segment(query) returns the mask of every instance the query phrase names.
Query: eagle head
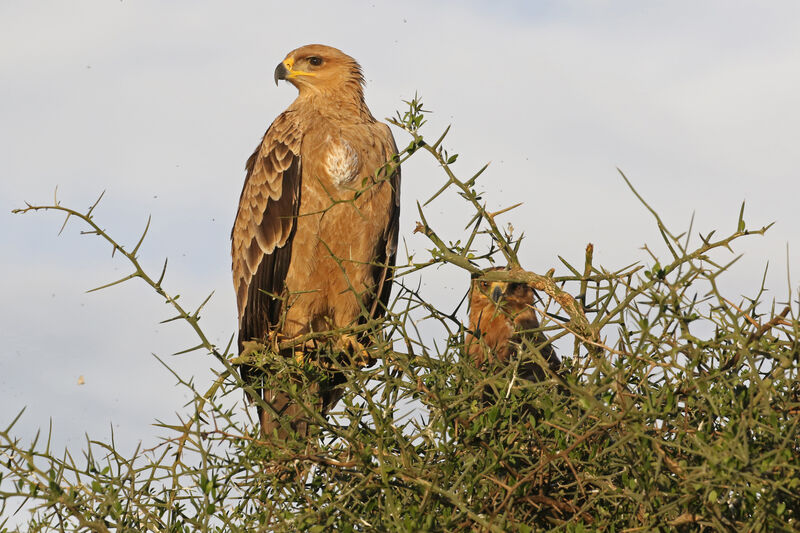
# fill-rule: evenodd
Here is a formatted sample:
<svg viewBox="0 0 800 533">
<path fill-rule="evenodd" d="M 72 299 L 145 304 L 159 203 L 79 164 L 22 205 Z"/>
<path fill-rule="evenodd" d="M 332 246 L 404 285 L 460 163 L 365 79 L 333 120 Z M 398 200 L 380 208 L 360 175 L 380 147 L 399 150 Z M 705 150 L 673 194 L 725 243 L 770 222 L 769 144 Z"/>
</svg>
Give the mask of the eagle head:
<svg viewBox="0 0 800 533">
<path fill-rule="evenodd" d="M 498 308 L 509 314 L 514 315 L 529 308 L 534 302 L 534 290 L 525 283 L 520 283 L 497 281 L 486 281 L 474 276 L 470 292 L 471 308 L 476 309 L 489 307 Z M 500 268 L 493 268 L 488 271 L 501 271 L 506 269 Z"/>
<path fill-rule="evenodd" d="M 301 95 L 307 92 L 312 91 L 316 93 L 329 91 L 352 90 L 361 91 L 364 81 L 360 66 L 356 60 L 339 50 L 329 46 L 317 44 L 311 44 L 296 49 L 289 53 L 286 57 L 275 69 L 274 78 L 277 86 L 278 80 L 285 80 L 291 83 L 299 90 Z"/>
</svg>

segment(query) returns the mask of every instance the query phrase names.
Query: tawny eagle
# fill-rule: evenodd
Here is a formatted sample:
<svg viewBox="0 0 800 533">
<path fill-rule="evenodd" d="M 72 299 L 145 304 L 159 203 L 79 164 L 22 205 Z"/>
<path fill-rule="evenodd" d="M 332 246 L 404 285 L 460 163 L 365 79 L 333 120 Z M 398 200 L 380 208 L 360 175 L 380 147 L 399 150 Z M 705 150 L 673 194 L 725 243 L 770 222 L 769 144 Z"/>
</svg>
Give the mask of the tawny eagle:
<svg viewBox="0 0 800 533">
<path fill-rule="evenodd" d="M 310 333 L 349 327 L 381 315 L 388 300 L 398 235 L 400 168 L 386 165 L 398 151 L 389 127 L 374 118 L 364 101 L 362 71 L 357 61 L 335 48 L 313 43 L 290 52 L 275 70 L 274 81 L 287 80 L 300 92 L 297 98 L 268 128 L 263 139 L 245 165 L 247 173 L 232 233 L 232 267 L 238 307 L 240 353 L 246 341 L 286 340 Z M 300 432 L 307 431 L 300 406 L 293 405 L 286 392 L 265 389 L 263 398 L 280 417 L 267 410 L 259 412 L 263 433 L 285 435 L 280 418 Z M 334 389 L 343 379 L 329 379 L 320 388 L 318 409 L 325 413 L 340 396 Z"/>
<path fill-rule="evenodd" d="M 540 381 L 546 377 L 546 372 L 535 360 L 530 352 L 537 349 L 553 372 L 560 370 L 560 361 L 553 348 L 539 329 L 540 325 L 533 308 L 535 295 L 533 289 L 525 283 L 519 283 L 481 280 L 477 276 L 472 282 L 470 291 L 469 328 L 465 342 L 466 351 L 468 355 L 477 366 L 490 369 L 506 367 L 525 351 L 525 357 L 521 358 L 518 374 L 522 378 L 532 381 Z M 494 268 L 495 272 L 503 268 Z"/>
</svg>

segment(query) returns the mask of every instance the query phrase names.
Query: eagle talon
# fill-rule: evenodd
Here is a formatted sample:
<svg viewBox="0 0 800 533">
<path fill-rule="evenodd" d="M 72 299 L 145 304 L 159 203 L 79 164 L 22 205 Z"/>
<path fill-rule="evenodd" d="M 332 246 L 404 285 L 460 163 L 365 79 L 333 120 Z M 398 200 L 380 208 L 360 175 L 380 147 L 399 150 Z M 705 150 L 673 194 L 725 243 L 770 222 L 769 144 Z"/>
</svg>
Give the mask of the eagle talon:
<svg viewBox="0 0 800 533">
<path fill-rule="evenodd" d="M 362 368 L 370 366 L 373 361 L 369 353 L 366 349 L 354 336 L 347 334 L 342 334 L 336 342 L 334 347 L 337 352 L 346 353 L 357 367 Z"/>
<path fill-rule="evenodd" d="M 267 342 L 272 352 L 277 353 L 279 349 L 279 345 L 278 338 L 281 335 L 275 330 L 270 330 L 267 335 Z"/>
<path fill-rule="evenodd" d="M 303 365 L 306 361 L 306 353 L 304 349 L 300 348 L 296 348 L 293 350 L 294 358 L 295 360 L 298 365 Z"/>
</svg>

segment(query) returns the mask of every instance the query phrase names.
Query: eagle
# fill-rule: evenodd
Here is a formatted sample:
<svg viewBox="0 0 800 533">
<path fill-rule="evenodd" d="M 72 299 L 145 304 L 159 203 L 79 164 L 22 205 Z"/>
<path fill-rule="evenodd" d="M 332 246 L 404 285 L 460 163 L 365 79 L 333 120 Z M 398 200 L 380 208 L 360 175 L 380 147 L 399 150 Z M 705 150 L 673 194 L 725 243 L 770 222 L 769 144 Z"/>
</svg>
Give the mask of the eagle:
<svg viewBox="0 0 800 533">
<path fill-rule="evenodd" d="M 537 349 L 553 373 L 560 371 L 561 363 L 552 346 L 541 331 L 539 322 L 533 308 L 535 293 L 529 285 L 522 283 L 483 280 L 475 276 L 470 287 L 469 304 L 469 327 L 465 340 L 466 353 L 475 365 L 482 368 L 498 368 L 507 367 L 524 351 L 529 352 L 520 361 L 517 375 L 529 381 L 542 381 L 547 376 L 546 372 L 529 353 Z M 491 271 L 505 270 L 499 267 Z"/>
<path fill-rule="evenodd" d="M 389 127 L 375 119 L 364 101 L 364 77 L 357 61 L 336 48 L 312 43 L 289 52 L 274 71 L 275 84 L 284 79 L 299 91 L 295 101 L 273 121 L 246 165 L 246 176 L 232 232 L 232 272 L 238 307 L 238 345 L 241 354 L 249 341 L 272 343 L 309 334 L 352 327 L 384 314 L 391 289 L 391 274 L 397 247 L 400 198 L 400 169 L 396 162 L 397 148 Z M 264 389 L 263 399 L 272 409 L 258 409 L 263 434 L 286 438 L 286 425 L 302 436 L 308 429 L 302 406 L 294 405 L 286 392 Z M 315 408 L 324 414 L 339 400 L 344 377 L 331 372 L 323 382 L 315 385 L 319 401 Z M 334 345 L 345 351 L 363 347 L 353 336 L 343 334 Z M 242 367 L 244 381 L 259 377 L 255 368 Z"/>
</svg>

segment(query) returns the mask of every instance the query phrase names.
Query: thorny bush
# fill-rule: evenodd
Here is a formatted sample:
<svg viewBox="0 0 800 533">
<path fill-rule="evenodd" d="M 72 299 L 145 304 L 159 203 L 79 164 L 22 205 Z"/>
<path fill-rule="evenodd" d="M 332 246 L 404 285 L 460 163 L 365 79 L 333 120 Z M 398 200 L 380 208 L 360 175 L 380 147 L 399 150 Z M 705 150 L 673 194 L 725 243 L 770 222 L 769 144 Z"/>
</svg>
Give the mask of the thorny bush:
<svg viewBox="0 0 800 533">
<path fill-rule="evenodd" d="M 141 241 L 128 250 L 96 225 L 93 210 L 79 212 L 59 205 L 30 205 L 17 211 L 56 210 L 78 220 L 125 257 L 134 272 L 120 281 L 139 278 L 169 303 L 200 341 L 192 348 L 208 355 L 218 378 L 204 394 L 186 380 L 180 380 L 194 395 L 193 411 L 173 425 L 163 425 L 164 441 L 131 457 L 120 456 L 111 443 L 91 440 L 79 461 L 72 452 L 57 455 L 39 441 L 26 446 L 13 436 L 14 419 L 0 434 L 0 495 L 6 530 L 171 531 L 523 531 L 756 530 L 787 531 L 800 529 L 800 399 L 797 304 L 766 301 L 763 284 L 741 298 L 722 295 L 717 286 L 734 242 L 769 229 L 748 230 L 740 213 L 737 229 L 723 238 L 693 233 L 673 234 L 651 208 L 666 253 L 647 262 L 611 271 L 594 264 L 589 244 L 583 266 L 562 261 L 560 276 L 523 271 L 516 257 L 522 242 L 495 220 L 504 210 L 487 212 L 478 173 L 463 180 L 450 167 L 458 157 L 442 147 L 447 131 L 432 143 L 422 137 L 426 111 L 417 97 L 391 122 L 408 134 L 408 144 L 389 166 L 426 153 L 445 173 L 441 189 L 418 210 L 417 230 L 431 241 L 428 258 L 410 258 L 396 268 L 393 298 L 381 323 L 366 323 L 377 365 L 367 369 L 344 365 L 344 397 L 328 419 L 310 412 L 315 438 L 267 445 L 243 407 L 241 389 L 258 402 L 259 392 L 238 378 L 237 364 L 270 365 L 272 372 L 264 386 L 286 388 L 300 402 L 314 405 L 312 383 L 327 376 L 314 362 L 277 358 L 263 352 L 243 361 L 241 355 L 211 344 L 200 327 L 199 310 L 186 310 L 162 286 L 163 278 L 145 273 L 137 258 Z M 517 364 L 488 373 L 473 366 L 463 352 L 466 325 L 460 321 L 458 302 L 446 309 L 430 304 L 415 282 L 442 264 L 490 279 L 530 283 L 539 293 L 542 330 L 558 348 L 565 368 L 537 384 L 516 379 Z M 442 195 L 463 201 L 467 229 L 461 235 L 440 235 L 425 217 L 425 205 Z M 35 509 L 27 523 L 12 511 L 24 500 Z M 539 346 L 522 347 L 521 359 L 538 356 Z M 511 270 L 481 273 L 491 265 L 511 265 Z M 494 401 L 480 401 L 488 387 Z"/>
</svg>

